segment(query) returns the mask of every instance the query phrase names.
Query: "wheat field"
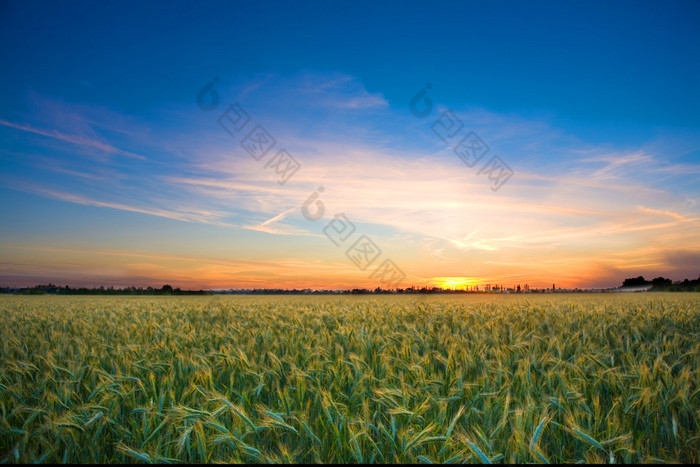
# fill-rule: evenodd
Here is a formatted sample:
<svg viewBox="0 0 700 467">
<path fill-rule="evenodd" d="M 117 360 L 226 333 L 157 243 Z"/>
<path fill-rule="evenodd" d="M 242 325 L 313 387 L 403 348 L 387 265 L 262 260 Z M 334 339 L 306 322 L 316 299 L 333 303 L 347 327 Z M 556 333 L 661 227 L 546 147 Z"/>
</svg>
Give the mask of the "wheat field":
<svg viewBox="0 0 700 467">
<path fill-rule="evenodd" d="M 700 294 L 624 294 L 486 296 L 287 296 L 131 297 L 3 296 L 0 300 L 0 463 L 96 462 L 399 463 L 700 462 Z"/>
</svg>

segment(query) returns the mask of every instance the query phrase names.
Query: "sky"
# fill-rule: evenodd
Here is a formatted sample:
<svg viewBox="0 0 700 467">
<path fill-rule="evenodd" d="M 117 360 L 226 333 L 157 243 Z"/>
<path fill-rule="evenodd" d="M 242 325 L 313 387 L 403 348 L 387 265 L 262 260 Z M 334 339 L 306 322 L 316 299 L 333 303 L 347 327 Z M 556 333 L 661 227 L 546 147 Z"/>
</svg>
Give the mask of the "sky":
<svg viewBox="0 0 700 467">
<path fill-rule="evenodd" d="M 50 282 L 75 286 L 161 286 L 214 289 L 283 287 L 322 289 L 427 286 L 461 288 L 491 285 L 578 288 L 619 286 L 625 277 L 697 278 L 700 274 L 700 1 L 375 2 L 353 1 L 58 2 L 1 0 L 0 13 L 0 286 L 20 287 Z"/>
</svg>

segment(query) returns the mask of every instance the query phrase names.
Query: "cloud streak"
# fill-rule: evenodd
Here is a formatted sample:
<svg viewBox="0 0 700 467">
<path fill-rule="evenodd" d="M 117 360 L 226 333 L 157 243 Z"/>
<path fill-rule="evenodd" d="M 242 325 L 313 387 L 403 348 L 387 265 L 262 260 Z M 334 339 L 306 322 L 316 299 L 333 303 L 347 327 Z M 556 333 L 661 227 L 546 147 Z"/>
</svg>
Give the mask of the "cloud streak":
<svg viewBox="0 0 700 467">
<path fill-rule="evenodd" d="M 591 285 L 595 274 L 619 274 L 635 268 L 668 271 L 668 243 L 700 249 L 697 225 L 700 215 L 697 191 L 678 188 L 672 178 L 681 172 L 694 173 L 695 165 L 675 161 L 646 149 L 584 143 L 550 124 L 478 109 L 456 109 L 463 121 L 489 141 L 493 153 L 501 154 L 517 174 L 496 194 L 490 190 L 488 180 L 466 165 L 430 131 L 430 119 L 418 122 L 405 108 L 397 108 L 381 94 L 369 92 L 356 78 L 346 75 L 303 72 L 292 76 L 268 74 L 219 91 L 225 100 L 237 97 L 256 123 L 263 124 L 301 164 L 301 169 L 282 187 L 277 182 L 274 174 L 240 148 L 240 139 L 233 139 L 215 122 L 218 115 L 201 113 L 192 105 L 172 110 L 179 123 L 167 129 L 154 129 L 146 145 L 135 121 L 97 110 L 75 124 L 106 129 L 113 118 L 129 147 L 162 148 L 158 168 L 140 155 L 119 149 L 118 145 L 53 129 L 1 120 L 3 127 L 127 157 L 134 163 L 72 166 L 70 160 L 44 151 L 24 164 L 33 168 L 2 177 L 4 186 L 73 204 L 112 209 L 217 228 L 224 227 L 252 237 L 260 244 L 284 245 L 278 259 L 290 263 L 307 261 L 326 272 L 315 275 L 318 281 L 367 285 L 367 279 L 356 271 L 321 232 L 335 214 L 344 213 L 361 233 L 369 235 L 418 284 L 434 277 L 482 277 L 488 281 L 532 279 L 546 285 L 554 275 L 564 285 Z M 321 185 L 325 188 L 321 197 L 327 211 L 323 219 L 312 223 L 301 215 L 300 204 Z M 156 276 L 165 270 L 160 261 L 140 261 L 129 269 L 135 277 Z M 210 262 L 195 272 L 221 285 L 228 268 Z M 278 278 L 271 267 L 251 270 L 241 282 L 261 284 L 266 274 Z M 301 257 L 311 251 L 315 261 Z"/>
<path fill-rule="evenodd" d="M 96 140 L 77 135 L 64 134 L 54 129 L 48 130 L 35 128 L 27 124 L 17 124 L 0 119 L 0 125 L 18 130 L 35 134 L 51 138 L 76 145 L 88 147 L 112 154 L 122 155 L 131 158 L 142 160 L 146 160 L 146 157 L 132 152 L 126 151 Z"/>
</svg>

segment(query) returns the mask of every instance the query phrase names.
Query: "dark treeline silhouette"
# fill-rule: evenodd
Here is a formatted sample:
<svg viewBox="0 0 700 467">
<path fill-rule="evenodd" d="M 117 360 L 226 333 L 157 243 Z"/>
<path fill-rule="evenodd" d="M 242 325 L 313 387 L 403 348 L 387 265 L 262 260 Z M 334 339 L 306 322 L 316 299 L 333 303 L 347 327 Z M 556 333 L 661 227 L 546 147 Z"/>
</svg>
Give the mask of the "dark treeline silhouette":
<svg viewBox="0 0 700 467">
<path fill-rule="evenodd" d="M 225 291 L 199 290 L 182 290 L 166 284 L 159 288 L 134 286 L 120 289 L 111 287 L 82 288 L 73 288 L 69 286 L 60 286 L 52 284 L 23 288 L 14 288 L 6 287 L 0 288 L 0 293 L 8 293 L 28 295 L 54 294 L 59 295 L 211 295 L 218 294 L 241 295 L 353 295 L 376 294 L 452 294 L 497 293 L 579 293 L 624 291 L 626 289 L 640 289 L 652 291 L 667 291 L 700 292 L 700 278 L 693 280 L 674 281 L 660 276 L 648 282 L 642 275 L 638 277 L 625 279 L 621 287 L 604 289 L 571 289 L 555 288 L 554 283 L 551 289 L 530 288 L 527 284 L 522 289 L 520 285 L 509 287 L 501 285 L 488 285 L 480 289 L 477 285 L 466 290 L 462 289 L 447 289 L 436 287 L 416 287 L 384 289 L 380 287 L 373 289 L 360 288 L 341 290 L 315 289 L 286 289 L 280 288 L 232 289 Z"/>
<path fill-rule="evenodd" d="M 205 295 L 212 294 L 212 292 L 202 290 L 196 291 L 177 289 L 169 285 L 165 285 L 158 289 L 150 287 L 145 288 L 141 287 L 130 287 L 121 289 L 117 289 L 110 287 L 106 288 L 102 286 L 97 288 L 72 288 L 68 285 L 64 286 L 58 286 L 50 283 L 46 285 L 39 285 L 29 288 L 21 288 L 15 289 L 7 287 L 0 289 L 0 293 L 13 293 L 27 295 L 55 294 L 60 295 Z"/>
<path fill-rule="evenodd" d="M 637 276 L 639 277 L 625 279 L 623 282 L 622 287 L 650 287 L 649 291 L 673 291 L 700 292 L 700 277 L 695 280 L 686 279 L 682 281 L 675 281 L 675 282 L 668 278 L 658 277 L 649 281 L 642 276 Z"/>
<path fill-rule="evenodd" d="M 523 293 L 551 293 L 554 289 L 543 289 L 529 288 L 521 289 L 520 285 L 510 288 L 499 285 L 482 288 L 474 287 L 469 290 L 459 289 L 447 289 L 436 287 L 416 287 L 383 289 L 379 287 L 372 289 L 359 288 L 340 290 L 318 289 L 289 289 L 277 288 L 233 289 L 222 291 L 201 290 L 197 291 L 174 289 L 169 285 L 165 285 L 159 289 L 150 287 L 131 287 L 120 289 L 100 287 L 96 288 L 73 288 L 69 286 L 61 286 L 50 284 L 24 288 L 0 288 L 0 293 L 10 293 L 26 295 L 41 295 L 45 294 L 68 295 L 211 295 L 215 294 L 238 295 L 352 295 L 375 294 L 461 294 L 484 293 Z M 590 292 L 603 290 L 559 289 L 555 292 Z"/>
</svg>

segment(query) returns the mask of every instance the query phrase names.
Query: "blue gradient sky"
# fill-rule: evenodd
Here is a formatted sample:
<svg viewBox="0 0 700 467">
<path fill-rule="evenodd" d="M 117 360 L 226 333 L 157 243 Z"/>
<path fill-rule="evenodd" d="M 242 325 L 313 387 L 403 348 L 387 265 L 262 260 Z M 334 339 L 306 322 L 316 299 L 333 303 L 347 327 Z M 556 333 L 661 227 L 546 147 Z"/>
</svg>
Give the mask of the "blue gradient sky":
<svg viewBox="0 0 700 467">
<path fill-rule="evenodd" d="M 183 287 L 373 287 L 379 284 L 370 271 L 389 258 L 406 274 L 400 285 L 529 284 L 533 286 L 614 286 L 630 275 L 696 277 L 700 272 L 700 4 L 696 2 L 353 2 L 9 2 L 0 4 L 0 285 L 23 285 L 45 282 L 98 285 L 159 285 L 166 282 Z M 217 124 L 217 118 L 235 101 L 301 163 L 301 169 L 283 186 L 255 159 Z M 515 172 L 497 192 L 431 131 L 431 124 L 449 109 L 491 149 Z M 364 233 L 382 250 L 382 257 L 362 271 L 322 233 L 325 225 L 341 212 L 357 226 L 351 242 Z M 429 82 L 434 112 L 422 120 L 409 111 L 409 100 Z M 322 220 L 309 221 L 298 208 L 320 185 L 326 212 Z M 206 113 L 195 105 L 196 94 L 215 77 L 220 107 Z"/>
</svg>

